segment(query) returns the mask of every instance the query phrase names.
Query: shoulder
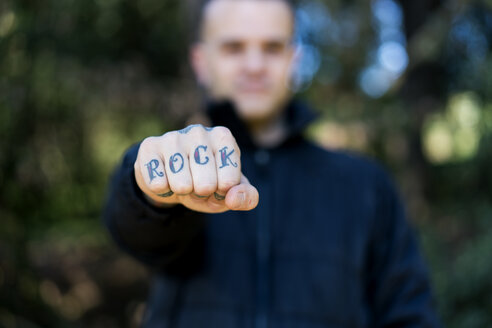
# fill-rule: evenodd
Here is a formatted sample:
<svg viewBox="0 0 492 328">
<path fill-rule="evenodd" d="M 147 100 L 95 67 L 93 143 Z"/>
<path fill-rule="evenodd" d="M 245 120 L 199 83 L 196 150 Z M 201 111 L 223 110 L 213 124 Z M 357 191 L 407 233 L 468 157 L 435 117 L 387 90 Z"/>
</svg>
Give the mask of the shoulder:
<svg viewBox="0 0 492 328">
<path fill-rule="evenodd" d="M 368 231 L 373 231 L 377 228 L 393 226 L 398 221 L 400 225 L 406 219 L 406 209 L 402 201 L 401 195 L 389 171 L 379 162 L 362 154 L 345 150 L 326 150 L 310 142 L 311 152 L 319 158 L 318 172 L 322 172 L 320 182 L 333 185 L 332 193 L 336 190 L 337 195 L 343 199 L 345 203 L 357 207 L 363 212 L 356 224 L 361 224 L 362 217 L 366 219 Z"/>
<path fill-rule="evenodd" d="M 306 141 L 304 147 L 304 154 L 315 167 L 317 172 L 322 172 L 331 176 L 335 175 L 340 178 L 345 179 L 363 181 L 374 184 L 392 184 L 390 175 L 383 165 L 374 159 L 360 153 L 354 151 L 326 149 L 310 141 Z"/>
</svg>

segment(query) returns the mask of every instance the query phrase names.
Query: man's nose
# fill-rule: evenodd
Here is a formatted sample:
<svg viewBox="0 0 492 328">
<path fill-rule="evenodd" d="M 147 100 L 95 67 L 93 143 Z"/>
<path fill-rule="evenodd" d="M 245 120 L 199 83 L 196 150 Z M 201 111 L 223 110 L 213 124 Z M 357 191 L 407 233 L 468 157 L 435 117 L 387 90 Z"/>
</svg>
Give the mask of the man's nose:
<svg viewBox="0 0 492 328">
<path fill-rule="evenodd" d="M 262 51 L 258 49 L 252 49 L 248 51 L 247 50 L 246 56 L 245 56 L 243 65 L 246 72 L 254 74 L 263 72 L 266 67 L 266 58 Z"/>
</svg>

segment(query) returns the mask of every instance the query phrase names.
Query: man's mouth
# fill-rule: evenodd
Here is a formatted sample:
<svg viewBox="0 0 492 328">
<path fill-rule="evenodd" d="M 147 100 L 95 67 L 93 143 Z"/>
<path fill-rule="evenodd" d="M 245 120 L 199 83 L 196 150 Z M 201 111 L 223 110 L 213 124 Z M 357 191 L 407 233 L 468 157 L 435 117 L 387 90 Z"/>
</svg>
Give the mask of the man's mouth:
<svg viewBox="0 0 492 328">
<path fill-rule="evenodd" d="M 261 83 L 252 82 L 254 83 L 246 83 L 240 84 L 237 89 L 241 92 L 248 93 L 264 93 L 268 91 L 269 90 L 269 86 L 265 83 L 261 82 Z"/>
</svg>

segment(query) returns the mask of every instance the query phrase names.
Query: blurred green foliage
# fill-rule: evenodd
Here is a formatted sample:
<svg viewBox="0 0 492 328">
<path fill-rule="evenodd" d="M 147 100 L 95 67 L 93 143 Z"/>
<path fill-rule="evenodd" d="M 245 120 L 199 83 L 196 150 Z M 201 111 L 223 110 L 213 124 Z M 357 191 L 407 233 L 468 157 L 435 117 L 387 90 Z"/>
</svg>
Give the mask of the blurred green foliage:
<svg viewBox="0 0 492 328">
<path fill-rule="evenodd" d="M 142 267 L 116 250 L 99 222 L 109 174 L 127 147 L 149 135 L 157 135 L 183 124 L 186 118 L 198 111 L 201 100 L 186 62 L 188 33 L 194 1 L 124 0 L 43 0 L 5 0 L 0 3 L 0 269 L 0 327 L 137 327 L 144 308 L 148 275 Z M 383 95 L 371 99 L 360 89 L 360 73 L 374 56 L 377 34 L 369 2 L 318 1 L 339 25 L 340 35 L 329 42 L 322 38 L 313 41 L 322 57 L 318 73 L 301 94 L 321 112 L 321 119 L 309 129 L 309 136 L 326 147 L 355 149 L 380 160 L 392 171 L 402 191 L 410 214 L 421 234 L 422 245 L 428 259 L 434 283 L 439 311 L 448 327 L 484 327 L 492 325 L 492 261 L 492 169 L 492 10 L 490 1 L 418 1 L 401 3 L 409 63 L 406 70 Z M 321 29 L 315 36 L 329 31 Z"/>
</svg>

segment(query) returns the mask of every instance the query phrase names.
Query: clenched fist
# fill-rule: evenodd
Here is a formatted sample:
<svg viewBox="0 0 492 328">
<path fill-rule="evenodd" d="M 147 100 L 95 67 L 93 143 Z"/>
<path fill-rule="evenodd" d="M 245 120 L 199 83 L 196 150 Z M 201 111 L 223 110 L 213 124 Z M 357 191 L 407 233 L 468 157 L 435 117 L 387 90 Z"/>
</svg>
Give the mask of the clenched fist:
<svg viewBox="0 0 492 328">
<path fill-rule="evenodd" d="M 141 144 L 134 167 L 136 182 L 145 195 L 157 204 L 182 204 L 190 209 L 201 212 L 218 213 L 230 210 L 251 210 L 257 206 L 259 197 L 257 189 L 251 185 L 247 179 L 241 172 L 240 151 L 234 138 L 229 129 L 220 126 L 212 128 L 205 127 L 201 125 L 191 125 L 182 130 L 169 132 L 159 137 L 147 137 Z"/>
</svg>

